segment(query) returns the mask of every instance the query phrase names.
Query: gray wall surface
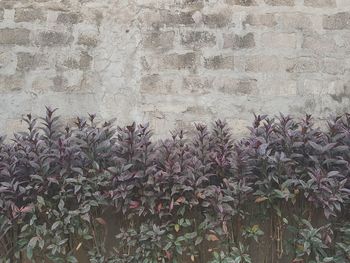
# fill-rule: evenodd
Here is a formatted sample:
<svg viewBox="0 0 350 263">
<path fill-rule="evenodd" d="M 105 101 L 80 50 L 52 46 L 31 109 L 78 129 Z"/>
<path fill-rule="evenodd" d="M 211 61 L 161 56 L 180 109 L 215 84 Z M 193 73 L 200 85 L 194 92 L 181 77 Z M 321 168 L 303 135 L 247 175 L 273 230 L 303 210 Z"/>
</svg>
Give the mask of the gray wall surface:
<svg viewBox="0 0 350 263">
<path fill-rule="evenodd" d="M 24 113 L 43 114 L 45 105 L 57 106 L 61 115 L 70 122 L 72 116 L 95 112 L 103 119 L 116 117 L 119 124 L 126 124 L 134 120 L 138 122 L 149 121 L 157 135 L 163 136 L 173 127 L 187 127 L 195 121 L 209 121 L 219 118 L 226 119 L 239 135 L 245 133 L 245 127 L 252 121 L 252 112 L 274 114 L 279 112 L 290 113 L 297 116 L 308 112 L 321 119 L 335 113 L 349 111 L 350 86 L 350 0 L 17 0 L 10 1 L 0 0 L 0 133 L 9 133 L 21 127 L 20 117 Z"/>
</svg>

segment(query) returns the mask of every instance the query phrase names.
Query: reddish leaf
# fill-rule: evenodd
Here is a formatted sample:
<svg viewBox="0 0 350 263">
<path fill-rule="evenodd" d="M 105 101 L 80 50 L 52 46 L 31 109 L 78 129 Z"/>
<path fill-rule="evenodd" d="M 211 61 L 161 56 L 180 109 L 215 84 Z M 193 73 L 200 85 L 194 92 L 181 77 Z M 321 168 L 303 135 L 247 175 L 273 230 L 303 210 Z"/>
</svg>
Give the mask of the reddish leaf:
<svg viewBox="0 0 350 263">
<path fill-rule="evenodd" d="M 255 203 L 260 203 L 266 200 L 268 200 L 268 198 L 266 197 L 259 197 L 255 199 Z"/>
<path fill-rule="evenodd" d="M 129 207 L 129 208 L 134 209 L 139 207 L 140 205 L 141 204 L 137 201 L 131 201 Z"/>
<path fill-rule="evenodd" d="M 207 236 L 207 240 L 210 241 L 218 241 L 219 239 L 216 235 L 212 234 L 210 234 Z"/>
<path fill-rule="evenodd" d="M 103 218 L 99 217 L 95 219 L 96 221 L 102 225 L 107 225 L 107 223 Z"/>
<path fill-rule="evenodd" d="M 182 197 L 179 197 L 176 201 L 177 204 L 181 204 L 185 202 L 186 201 L 185 197 L 181 196 Z"/>
</svg>

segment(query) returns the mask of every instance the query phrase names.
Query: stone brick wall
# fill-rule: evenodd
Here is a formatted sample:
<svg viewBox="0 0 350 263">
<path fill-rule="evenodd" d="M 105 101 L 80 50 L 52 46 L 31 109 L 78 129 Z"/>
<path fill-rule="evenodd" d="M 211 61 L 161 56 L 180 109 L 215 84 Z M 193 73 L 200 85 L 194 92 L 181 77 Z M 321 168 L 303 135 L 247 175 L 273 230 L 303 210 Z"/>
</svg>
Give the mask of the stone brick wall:
<svg viewBox="0 0 350 263">
<path fill-rule="evenodd" d="M 21 114 L 31 111 L 36 114 L 44 113 L 43 105 L 50 105 L 60 108 L 60 114 L 68 119 L 73 115 L 95 112 L 102 118 L 116 117 L 121 125 L 133 121 L 150 121 L 159 136 L 166 134 L 168 129 L 187 126 L 194 121 L 207 121 L 219 118 L 226 118 L 240 136 L 252 118 L 252 112 L 274 114 L 280 111 L 297 115 L 307 112 L 315 114 L 321 119 L 335 112 L 349 111 L 350 85 L 350 0 L 11 0 L 0 0 L 0 130 L 7 133 L 19 127 Z"/>
</svg>

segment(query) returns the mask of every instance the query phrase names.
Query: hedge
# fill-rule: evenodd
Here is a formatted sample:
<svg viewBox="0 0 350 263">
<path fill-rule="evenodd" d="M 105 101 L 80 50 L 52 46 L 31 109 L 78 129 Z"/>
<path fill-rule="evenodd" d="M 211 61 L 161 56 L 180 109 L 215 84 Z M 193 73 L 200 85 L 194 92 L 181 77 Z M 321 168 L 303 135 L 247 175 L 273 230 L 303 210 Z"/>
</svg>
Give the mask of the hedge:
<svg viewBox="0 0 350 263">
<path fill-rule="evenodd" d="M 258 262 L 350 262 L 350 114 L 328 119 L 326 129 L 316 128 L 310 115 L 298 120 L 281 114 L 277 117 L 255 116 L 247 137 L 233 141 L 233 135 L 226 122 L 218 120 L 208 126 L 198 123 L 192 131 L 177 130 L 170 133 L 169 138 L 164 140 L 152 140 L 152 132 L 147 124 L 116 127 L 114 121 L 97 121 L 95 115 L 77 119 L 74 125 L 65 127 L 53 109 L 47 108 L 44 118 L 35 118 L 29 113 L 24 119 L 28 126 L 26 131 L 15 133 L 12 141 L 1 136 L 0 151 L 0 262 L 106 262 L 110 263 L 203 262 L 219 263 Z"/>
</svg>

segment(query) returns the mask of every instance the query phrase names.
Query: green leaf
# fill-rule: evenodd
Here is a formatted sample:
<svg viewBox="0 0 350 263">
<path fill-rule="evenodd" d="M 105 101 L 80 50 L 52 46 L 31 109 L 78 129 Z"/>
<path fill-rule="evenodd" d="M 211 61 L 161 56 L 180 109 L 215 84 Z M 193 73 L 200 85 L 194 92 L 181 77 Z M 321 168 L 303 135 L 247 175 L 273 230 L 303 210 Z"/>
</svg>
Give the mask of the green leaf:
<svg viewBox="0 0 350 263">
<path fill-rule="evenodd" d="M 45 244 L 45 240 L 43 239 L 39 239 L 38 244 L 40 249 L 43 249 Z"/>
<path fill-rule="evenodd" d="M 79 167 L 75 167 L 71 168 L 71 169 L 81 175 L 83 175 L 83 170 Z"/>
<path fill-rule="evenodd" d="M 34 248 L 27 246 L 26 253 L 28 259 L 32 259 L 33 255 L 33 249 Z"/>
<path fill-rule="evenodd" d="M 172 242 L 168 242 L 166 246 L 164 248 L 165 251 L 167 251 L 171 248 L 172 244 Z"/>
<path fill-rule="evenodd" d="M 61 223 L 61 221 L 57 221 L 52 225 L 51 230 L 55 230 Z"/>
<path fill-rule="evenodd" d="M 323 259 L 323 262 L 333 262 L 334 258 L 332 257 L 327 257 Z"/>
<path fill-rule="evenodd" d="M 285 196 L 285 194 L 281 191 L 277 189 L 275 189 L 274 192 L 278 198 L 282 198 L 282 200 Z"/>
<path fill-rule="evenodd" d="M 180 246 L 176 246 L 176 250 L 178 254 L 182 255 L 182 254 L 183 250 L 182 252 L 182 247 Z"/>
<path fill-rule="evenodd" d="M 81 185 L 75 185 L 74 188 L 74 194 L 75 194 L 81 189 Z"/>
<path fill-rule="evenodd" d="M 219 253 L 215 251 L 213 254 L 215 259 L 220 259 L 220 257 Z"/>
<path fill-rule="evenodd" d="M 73 263 L 77 263 L 79 261 L 73 256 L 68 256 L 67 258 L 67 262 Z"/>
<path fill-rule="evenodd" d="M 191 232 L 193 233 L 186 233 L 185 236 L 186 239 L 192 239 L 196 237 L 197 235 L 197 233 L 195 232 Z"/>
<path fill-rule="evenodd" d="M 41 196 L 37 196 L 37 200 L 40 205 L 45 205 L 45 201 L 43 197 Z"/>
<path fill-rule="evenodd" d="M 179 236 L 176 240 L 177 242 L 181 242 L 185 240 L 185 236 Z"/>
<path fill-rule="evenodd" d="M 32 237 L 28 243 L 27 248 L 27 255 L 28 259 L 32 259 L 33 255 L 33 251 L 39 239 L 39 237 L 35 236 L 36 237 Z"/>
<path fill-rule="evenodd" d="M 199 245 L 203 240 L 203 237 L 199 236 L 199 238 L 198 236 L 195 242 L 195 246 Z"/>
<path fill-rule="evenodd" d="M 275 210 L 278 216 L 281 217 L 282 215 L 281 216 L 281 211 L 279 207 L 277 206 L 273 206 L 273 207 Z"/>
<path fill-rule="evenodd" d="M 93 168 L 96 170 L 100 170 L 100 168 L 99 164 L 95 161 L 93 163 Z"/>
<path fill-rule="evenodd" d="M 88 213 L 80 215 L 81 219 L 82 219 L 90 223 L 90 217 Z"/>
<path fill-rule="evenodd" d="M 59 202 L 58 207 L 60 211 L 63 211 L 64 207 L 64 203 L 65 204 L 63 200 L 61 199 Z"/>
<path fill-rule="evenodd" d="M 122 170 L 125 171 L 129 170 L 133 165 L 134 164 L 128 164 L 124 166 L 123 166 Z"/>
<path fill-rule="evenodd" d="M 42 177 L 36 174 L 34 175 L 30 175 L 31 179 L 36 180 L 43 182 L 44 180 Z"/>
<path fill-rule="evenodd" d="M 58 242 L 59 247 L 60 246 L 64 244 L 68 241 L 68 238 L 64 239 Z"/>
</svg>

